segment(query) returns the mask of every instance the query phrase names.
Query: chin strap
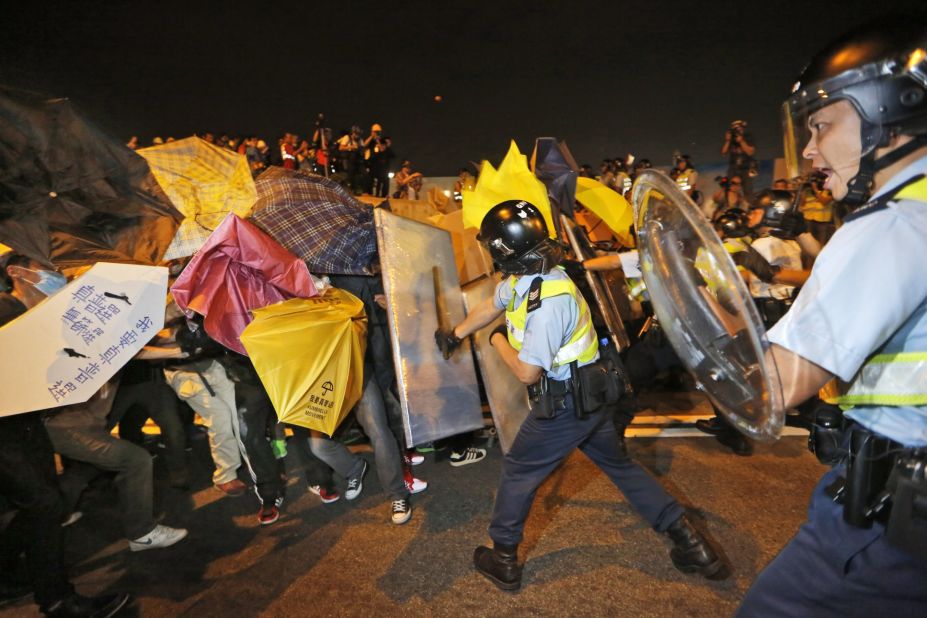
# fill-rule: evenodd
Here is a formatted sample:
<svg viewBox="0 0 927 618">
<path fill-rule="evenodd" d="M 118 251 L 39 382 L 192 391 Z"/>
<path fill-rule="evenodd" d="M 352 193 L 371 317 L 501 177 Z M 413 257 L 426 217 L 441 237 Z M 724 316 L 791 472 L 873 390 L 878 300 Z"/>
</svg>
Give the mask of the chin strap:
<svg viewBox="0 0 927 618">
<path fill-rule="evenodd" d="M 886 168 L 911 153 L 927 145 L 927 134 L 916 135 L 912 140 L 877 159 L 875 157 L 875 149 L 860 159 L 860 166 L 857 175 L 852 178 L 847 185 L 848 191 L 847 196 L 841 201 L 852 209 L 862 206 L 868 202 L 876 172 Z"/>
</svg>

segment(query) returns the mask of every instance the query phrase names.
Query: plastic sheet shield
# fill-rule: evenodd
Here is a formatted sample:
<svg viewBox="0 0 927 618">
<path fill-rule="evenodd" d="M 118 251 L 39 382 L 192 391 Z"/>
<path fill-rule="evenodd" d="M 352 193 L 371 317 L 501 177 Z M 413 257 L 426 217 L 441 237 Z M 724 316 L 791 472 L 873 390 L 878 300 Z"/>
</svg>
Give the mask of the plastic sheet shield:
<svg viewBox="0 0 927 618">
<path fill-rule="evenodd" d="M 465 342 L 446 362 L 435 345 L 434 334 L 440 319 L 450 324 L 457 324 L 464 319 L 464 308 L 450 235 L 446 231 L 396 215 L 382 209 L 375 209 L 375 222 L 382 275 L 406 440 L 412 446 L 477 429 L 483 426 L 476 374 L 469 343 Z"/>
<path fill-rule="evenodd" d="M 778 373 L 766 353 L 769 347 L 759 314 L 740 275 L 720 240 L 698 209 L 673 181 L 660 172 L 648 170 L 636 179 L 632 192 L 641 269 L 657 317 L 679 357 L 720 411 L 747 436 L 762 441 L 774 440 L 779 436 L 784 419 Z"/>
<path fill-rule="evenodd" d="M 526 388 L 507 367 L 499 354 L 493 350 L 487 339 L 495 327 L 504 324 L 504 317 L 500 316 L 497 320 L 475 333 L 472 337 L 480 372 L 494 422 L 503 452 L 507 453 L 529 411 L 529 404 Z M 468 312 L 487 298 L 491 297 L 501 277 L 497 275 L 493 277 L 485 277 L 464 286 L 463 293 L 464 301 Z"/>
</svg>

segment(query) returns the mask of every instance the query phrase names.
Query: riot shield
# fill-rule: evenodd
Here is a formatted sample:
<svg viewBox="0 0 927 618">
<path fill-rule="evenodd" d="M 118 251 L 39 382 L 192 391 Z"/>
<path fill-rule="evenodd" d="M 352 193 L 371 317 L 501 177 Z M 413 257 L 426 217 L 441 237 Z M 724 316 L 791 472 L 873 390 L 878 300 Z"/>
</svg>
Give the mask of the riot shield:
<svg viewBox="0 0 927 618">
<path fill-rule="evenodd" d="M 778 373 L 767 352 L 769 345 L 761 319 L 742 278 L 719 238 L 695 204 L 662 172 L 648 169 L 637 178 L 631 190 L 641 269 L 657 317 L 676 353 L 718 409 L 745 435 L 762 442 L 778 439 L 784 420 Z"/>
</svg>

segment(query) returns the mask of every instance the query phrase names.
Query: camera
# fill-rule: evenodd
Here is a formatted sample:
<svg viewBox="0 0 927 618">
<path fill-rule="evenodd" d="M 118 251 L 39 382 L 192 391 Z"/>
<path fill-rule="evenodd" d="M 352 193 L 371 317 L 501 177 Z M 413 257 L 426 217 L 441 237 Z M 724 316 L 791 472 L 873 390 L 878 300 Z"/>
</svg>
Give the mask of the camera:
<svg viewBox="0 0 927 618">
<path fill-rule="evenodd" d="M 726 190 L 730 187 L 730 179 L 726 176 L 716 176 L 714 180 L 721 187 Z"/>
</svg>

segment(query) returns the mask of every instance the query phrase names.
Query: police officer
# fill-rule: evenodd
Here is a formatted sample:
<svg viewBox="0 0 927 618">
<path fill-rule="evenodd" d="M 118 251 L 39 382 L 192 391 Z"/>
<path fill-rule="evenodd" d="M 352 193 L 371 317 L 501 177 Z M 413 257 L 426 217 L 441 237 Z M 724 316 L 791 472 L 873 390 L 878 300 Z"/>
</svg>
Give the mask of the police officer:
<svg viewBox="0 0 927 618">
<path fill-rule="evenodd" d="M 791 139 L 827 178 L 825 186 L 836 198 L 855 208 L 817 258 L 810 277 L 787 314 L 769 332 L 770 348 L 781 378 L 786 408 L 804 402 L 835 376 L 843 381 L 840 403 L 854 406 L 844 414 L 848 424 L 843 461 L 825 475 L 814 490 L 806 524 L 754 582 L 738 613 L 743 616 L 927 615 L 927 515 L 923 506 L 927 492 L 924 475 L 927 441 L 927 278 L 921 258 L 927 238 L 927 18 L 923 13 L 882 19 L 843 36 L 818 54 L 805 70 L 785 105 L 796 130 L 807 130 L 807 138 Z"/>
<path fill-rule="evenodd" d="M 588 306 L 573 283 L 558 265 L 563 257 L 560 245 L 551 240 L 540 210 L 526 201 L 509 200 L 493 207 L 482 220 L 479 238 L 487 247 L 499 271 L 510 276 L 497 286 L 494 296 L 476 307 L 465 320 L 449 331 L 435 333 L 438 344 L 447 358 L 462 339 L 489 324 L 505 311 L 506 325 L 493 330 L 489 341 L 519 380 L 530 387 L 531 410 L 504 460 L 502 474 L 489 530 L 494 547 L 479 546 L 473 555 L 476 569 L 503 590 L 514 590 L 520 587 L 522 573 L 517 561 L 517 547 L 522 539 L 524 524 L 538 487 L 576 447 L 590 457 L 625 495 L 630 503 L 657 531 L 669 535 L 674 545 L 670 555 L 675 567 L 684 572 L 716 577 L 724 564 L 684 516 L 684 509 L 646 471 L 630 459 L 625 447 L 624 429 L 628 420 L 616 421 L 616 396 L 596 409 L 575 392 L 583 381 L 574 379 L 581 371 L 591 376 L 602 364 Z"/>
</svg>

